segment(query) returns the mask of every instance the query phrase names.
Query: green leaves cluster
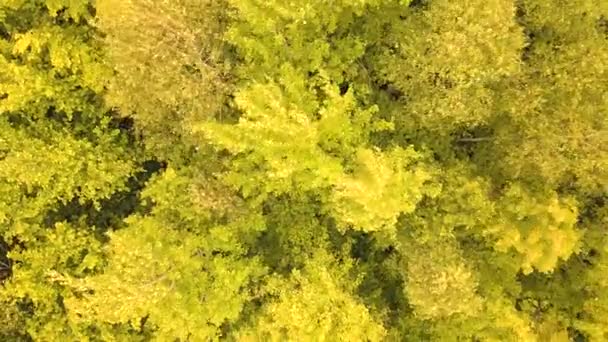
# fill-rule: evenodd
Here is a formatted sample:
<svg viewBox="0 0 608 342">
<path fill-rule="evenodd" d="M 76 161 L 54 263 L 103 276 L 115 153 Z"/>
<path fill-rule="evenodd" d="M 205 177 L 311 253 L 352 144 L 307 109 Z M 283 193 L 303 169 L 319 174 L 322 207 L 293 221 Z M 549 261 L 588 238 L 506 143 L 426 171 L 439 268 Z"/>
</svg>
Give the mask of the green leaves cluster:
<svg viewBox="0 0 608 342">
<path fill-rule="evenodd" d="M 500 0 L 483 1 L 403 0 L 311 1 L 203 0 L 4 0 L 0 5 L 0 337 L 1 341 L 207 341 L 211 340 L 268 341 L 603 341 L 608 339 L 608 175 L 606 79 L 608 5 L 598 1 Z"/>
</svg>

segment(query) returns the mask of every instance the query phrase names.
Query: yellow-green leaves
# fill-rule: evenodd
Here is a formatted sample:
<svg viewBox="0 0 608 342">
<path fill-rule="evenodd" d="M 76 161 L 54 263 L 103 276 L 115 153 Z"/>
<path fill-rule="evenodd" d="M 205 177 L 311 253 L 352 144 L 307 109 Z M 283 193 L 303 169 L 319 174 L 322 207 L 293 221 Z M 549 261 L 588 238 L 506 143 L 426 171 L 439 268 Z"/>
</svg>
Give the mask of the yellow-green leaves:
<svg viewBox="0 0 608 342">
<path fill-rule="evenodd" d="M 376 5 L 379 1 L 374 0 L 348 1 L 341 1 L 329 3 L 308 0 L 302 1 L 284 1 L 276 0 L 261 2 L 249 0 L 230 0 L 229 2 L 237 11 L 237 19 L 228 32 L 227 39 L 238 48 L 246 63 L 241 66 L 243 75 L 247 79 L 261 81 L 266 77 L 274 78 L 288 86 L 288 80 L 284 79 L 283 68 L 285 64 L 291 67 L 303 78 L 308 72 L 325 71 L 337 82 L 342 82 L 343 72 L 364 53 L 365 43 L 347 32 L 356 17 L 362 15 L 368 5 Z"/>
<path fill-rule="evenodd" d="M 354 175 L 343 175 L 336 183 L 333 195 L 333 210 L 335 210 L 337 219 L 346 227 L 352 225 L 356 230 L 371 231 L 386 229 L 391 230 L 396 222 L 399 215 L 413 212 L 416 208 L 417 203 L 429 192 L 425 183 L 431 180 L 431 175 L 424 170 L 424 166 L 415 162 L 420 156 L 412 149 L 397 149 L 384 153 L 367 149 L 360 149 L 357 154 Z"/>
<path fill-rule="evenodd" d="M 109 80 L 106 100 L 125 116 L 131 116 L 135 119 L 138 129 L 146 136 L 145 145 L 165 158 L 173 155 L 172 151 L 191 144 L 191 126 L 225 114 L 223 106 L 227 89 L 224 66 L 221 58 L 224 44 L 221 40 L 226 13 L 222 11 L 224 1 L 165 0 L 161 1 L 145 0 L 99 0 L 97 4 L 96 24 L 105 34 L 104 42 L 108 55 L 107 64 L 116 71 Z"/>
<path fill-rule="evenodd" d="M 224 256 L 213 246 L 206 247 L 200 235 L 184 232 L 177 232 L 154 217 L 130 219 L 128 228 L 111 235 L 106 251 L 108 255 L 108 266 L 102 274 L 79 281 L 74 280 L 70 283 L 81 295 L 66 301 L 69 316 L 76 321 L 102 322 L 111 324 L 124 323 L 130 324 L 135 329 L 140 329 L 140 321 L 148 316 L 148 324 L 155 327 L 157 338 L 164 339 L 196 337 L 197 340 L 215 339 L 221 335 L 220 326 L 225 322 L 237 319 L 244 303 L 249 296 L 244 288 L 252 274 L 259 271 L 259 265 L 238 259 L 238 255 Z"/>
<path fill-rule="evenodd" d="M 245 217 L 239 217 L 237 212 L 224 208 L 230 220 L 229 224 L 221 224 L 214 221 L 210 214 L 211 207 L 201 207 L 200 198 L 202 189 L 193 186 L 197 183 L 186 169 L 179 172 L 169 168 L 164 174 L 151 180 L 147 189 L 142 195 L 153 207 L 149 215 L 143 216 L 133 215 L 126 220 L 127 226 L 122 230 L 111 233 L 103 254 L 107 254 L 106 265 L 102 273 L 82 279 L 68 279 L 67 284 L 77 295 L 66 300 L 67 311 L 71 321 L 76 324 L 124 324 L 141 333 L 148 329 L 154 330 L 158 339 L 193 338 L 200 340 L 214 340 L 222 335 L 221 327 L 238 319 L 243 307 L 252 296 L 248 288 L 249 284 L 265 271 L 257 258 L 245 258 L 247 235 L 254 235 L 263 228 L 263 223 L 256 222 L 254 217 L 245 213 Z M 230 203 L 230 198 L 224 194 L 226 203 Z M 144 329 L 142 320 L 147 321 Z M 222 212 L 216 208 L 215 213 Z"/>
<path fill-rule="evenodd" d="M 104 91 L 105 70 L 100 61 L 100 52 L 92 41 L 92 30 L 83 24 L 75 24 L 89 12 L 89 1 L 12 1 L 2 3 L 0 23 L 0 167 L 0 240 L 7 241 L 7 256 L 12 262 L 12 274 L 0 290 L 1 302 L 15 305 L 28 338 L 38 340 L 82 340 L 85 327 L 68 324 L 62 300 L 72 295 L 63 279 L 70 277 L 80 278 L 95 272 L 103 261 L 95 216 L 102 212 L 102 203 L 108 203 L 117 192 L 126 191 L 129 178 L 137 171 L 135 150 L 127 151 L 125 135 L 109 127 L 111 118 L 102 111 L 97 92 Z"/>
<path fill-rule="evenodd" d="M 558 261 L 568 259 L 576 250 L 581 234 L 575 227 L 577 214 L 576 208 L 571 201 L 558 199 L 555 194 L 546 198 L 536 199 L 517 186 L 509 187 L 499 211 L 502 217 L 496 226 L 490 227 L 488 231 L 497 237 L 496 248 L 501 251 L 505 252 L 512 248 L 521 257 L 521 267 L 524 273 L 529 273 L 536 269 L 542 272 L 551 272 L 557 265 Z"/>
<path fill-rule="evenodd" d="M 61 13 L 67 17 L 79 23 L 82 20 L 89 20 L 92 15 L 92 4 L 90 0 L 44 0 L 43 2 L 46 6 L 51 16 L 54 17 L 58 16 L 61 11 L 66 13 Z"/>
<path fill-rule="evenodd" d="M 70 291 L 64 287 L 65 283 L 61 283 L 62 275 L 77 277 L 81 277 L 90 272 L 100 265 L 99 259 L 95 260 L 101 248 L 99 241 L 95 239 L 92 228 L 83 228 L 79 226 L 65 223 L 58 223 L 51 227 L 44 227 L 34 224 L 19 223 L 9 226 L 9 232 L 3 235 L 10 241 L 21 241 L 21 245 L 10 250 L 9 257 L 14 261 L 13 268 L 13 275 L 0 290 L 0 298 L 5 298 L 14 303 L 21 303 L 18 307 L 21 313 L 25 330 L 31 338 L 44 340 L 67 339 L 74 338 L 76 332 L 67 324 L 65 315 L 59 303 L 64 298 L 70 296 Z M 23 315 L 23 305 L 31 302 L 32 315 Z M 82 262 L 87 259 L 86 263 Z"/>
<path fill-rule="evenodd" d="M 43 127 L 35 134 L 29 134 L 21 129 L 13 129 L 3 121 L 0 126 L 4 135 L 0 139 L 0 147 L 5 153 L 0 162 L 0 187 L 10 189 L 18 197 L 7 201 L 4 215 L 14 219 L 25 218 L 41 219 L 46 210 L 50 210 L 58 203 L 67 203 L 74 199 L 84 202 L 89 201 L 95 202 L 108 197 L 115 191 L 123 188 L 128 176 L 134 171 L 133 161 L 121 154 L 119 149 L 110 144 L 97 146 L 86 140 L 77 139 L 66 132 L 50 132 L 49 128 Z M 45 133 L 48 136 L 36 137 Z"/>
<path fill-rule="evenodd" d="M 454 242 L 447 239 L 439 239 L 423 244 L 408 244 L 404 246 L 404 254 L 407 255 L 406 268 L 407 278 L 405 288 L 408 300 L 413 307 L 416 315 L 423 319 L 442 319 L 457 314 L 465 316 L 475 316 L 482 308 L 482 298 L 476 294 L 476 280 L 472 269 L 466 264 Z"/>
<path fill-rule="evenodd" d="M 6 53 L 0 55 L 0 66 L 4 72 L 0 80 L 0 101 L 0 111 L 5 112 L 25 111 L 31 115 L 42 116 L 51 106 L 55 111 L 63 112 L 70 117 L 76 113 L 84 113 L 84 116 L 90 116 L 99 109 L 97 104 L 91 100 L 96 92 L 103 92 L 109 70 L 102 65 L 100 53 L 91 41 L 93 32 L 90 28 L 81 26 L 62 28 L 53 24 L 51 19 L 42 16 L 40 25 L 23 32 L 15 32 L 11 40 L 7 41 Z"/>
<path fill-rule="evenodd" d="M 402 91 L 407 99 L 407 112 L 401 113 L 403 125 L 411 129 L 422 127 L 446 132 L 456 127 L 476 125 L 486 122 L 493 113 L 491 107 L 495 96 L 492 83 L 506 76 L 517 74 L 520 64 L 519 57 L 524 44 L 523 30 L 516 22 L 514 1 L 505 0 L 456 2 L 447 0 L 432 1 L 423 9 L 409 11 L 402 16 L 402 22 L 386 22 L 390 32 L 382 38 L 385 45 L 374 58 L 376 68 L 384 81 L 392 83 Z"/>
<path fill-rule="evenodd" d="M 331 0 L 0 0 L 0 323 L 0 340 L 71 341 L 572 341 L 608 341 L 608 197 L 607 70 L 608 2 L 596 0 Z"/>
<path fill-rule="evenodd" d="M 279 86 L 254 84 L 251 88 L 239 94 L 236 100 L 245 113 L 237 125 L 206 124 L 201 126 L 201 132 L 214 144 L 227 149 L 237 156 L 227 180 L 242 190 L 246 196 L 253 194 L 263 197 L 270 193 L 278 194 L 294 191 L 330 191 L 331 201 L 327 205 L 344 228 L 352 227 L 358 230 L 369 231 L 384 229 L 391 230 L 399 214 L 412 212 L 425 193 L 425 184 L 431 177 L 422 164 L 415 163 L 421 156 L 413 150 L 397 148 L 386 152 L 371 149 L 368 142 L 369 136 L 373 130 L 383 129 L 382 121 L 372 118 L 373 111 L 359 109 L 351 92 L 341 97 L 333 87 L 326 85 L 326 93 L 329 97 L 322 105 L 318 113 L 307 113 L 285 97 Z M 353 170 L 353 174 L 346 173 L 348 169 Z M 321 117 L 317 120 L 313 119 L 316 115 Z"/>
<path fill-rule="evenodd" d="M 266 289 L 271 297 L 270 301 L 266 304 L 252 326 L 237 334 L 239 340 L 246 341 L 351 341 L 355 340 L 382 341 L 386 333 L 382 325 L 371 315 L 369 311 L 354 295 L 352 283 L 340 269 L 344 267 L 330 256 L 319 252 L 307 261 L 303 269 L 294 270 L 285 278 L 278 277 L 270 279 Z"/>
</svg>

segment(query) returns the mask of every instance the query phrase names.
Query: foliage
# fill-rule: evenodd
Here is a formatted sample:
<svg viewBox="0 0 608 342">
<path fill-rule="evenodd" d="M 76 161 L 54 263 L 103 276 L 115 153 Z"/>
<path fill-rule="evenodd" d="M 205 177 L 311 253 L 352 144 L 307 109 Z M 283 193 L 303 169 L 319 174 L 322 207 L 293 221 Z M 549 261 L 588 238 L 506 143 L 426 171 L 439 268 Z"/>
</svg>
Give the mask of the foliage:
<svg viewBox="0 0 608 342">
<path fill-rule="evenodd" d="M 226 110 L 223 106 L 228 86 L 222 59 L 223 50 L 221 38 L 225 26 L 223 1 L 165 0 L 161 1 L 143 0 L 101 0 L 96 3 L 96 24 L 103 32 L 109 60 L 108 64 L 116 74 L 108 83 L 107 101 L 125 116 L 132 116 L 146 138 L 145 144 L 158 153 L 164 149 L 167 158 L 175 155 L 171 152 L 182 144 L 190 145 L 190 125 L 221 115 Z"/>
<path fill-rule="evenodd" d="M 240 333 L 238 338 L 242 340 L 298 341 L 305 340 L 333 340 L 346 341 L 367 339 L 373 341 L 380 341 L 385 335 L 385 329 L 370 315 L 368 309 L 360 303 L 352 293 L 354 287 L 343 274 L 333 274 L 332 269 L 348 269 L 348 265 L 336 265 L 336 261 L 321 252 L 311 257 L 303 268 L 295 270 L 287 277 L 278 277 L 270 279 L 266 286 L 266 290 L 271 298 L 263 308 L 251 330 L 245 329 Z"/>
<path fill-rule="evenodd" d="M 0 317 L 0 339 L 10 341 L 360 341 L 603 341 L 608 339 L 608 123 L 606 113 L 608 3 L 600 1 L 500 0 L 342 0 L 338 1 L 230 0 L 5 0 L 0 3 Z"/>
</svg>

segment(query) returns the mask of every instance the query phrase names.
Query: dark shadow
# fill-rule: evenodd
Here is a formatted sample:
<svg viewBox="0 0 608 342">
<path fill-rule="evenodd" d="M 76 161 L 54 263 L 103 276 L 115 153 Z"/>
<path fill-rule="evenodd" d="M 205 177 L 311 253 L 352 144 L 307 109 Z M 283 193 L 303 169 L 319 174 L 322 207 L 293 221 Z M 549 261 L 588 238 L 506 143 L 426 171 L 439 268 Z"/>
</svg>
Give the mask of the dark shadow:
<svg viewBox="0 0 608 342">
<path fill-rule="evenodd" d="M 84 216 L 86 225 L 96 227 L 101 239 L 103 235 L 108 229 L 120 227 L 125 218 L 135 213 L 146 213 L 149 209 L 140 202 L 140 194 L 149 179 L 155 174 L 162 171 L 166 168 L 166 163 L 154 160 L 148 160 L 142 164 L 143 171 L 136 174 L 127 181 L 127 190 L 116 192 L 109 198 L 101 201 L 99 210 L 95 207 L 91 201 L 84 204 L 80 203 L 78 197 L 66 204 L 62 204 L 55 210 L 48 213 L 44 222 L 46 226 L 52 227 L 55 223 L 65 221 L 69 223 L 76 223 Z"/>
</svg>

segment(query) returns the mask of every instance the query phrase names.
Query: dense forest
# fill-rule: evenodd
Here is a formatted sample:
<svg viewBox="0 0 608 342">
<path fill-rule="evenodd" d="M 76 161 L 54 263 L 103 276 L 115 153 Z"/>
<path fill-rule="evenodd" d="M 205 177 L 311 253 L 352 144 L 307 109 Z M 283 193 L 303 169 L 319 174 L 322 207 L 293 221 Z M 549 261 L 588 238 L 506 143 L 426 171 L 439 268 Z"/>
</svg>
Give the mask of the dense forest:
<svg viewBox="0 0 608 342">
<path fill-rule="evenodd" d="M 608 0 L 0 0 L 0 341 L 540 341 L 608 341 Z"/>
</svg>

